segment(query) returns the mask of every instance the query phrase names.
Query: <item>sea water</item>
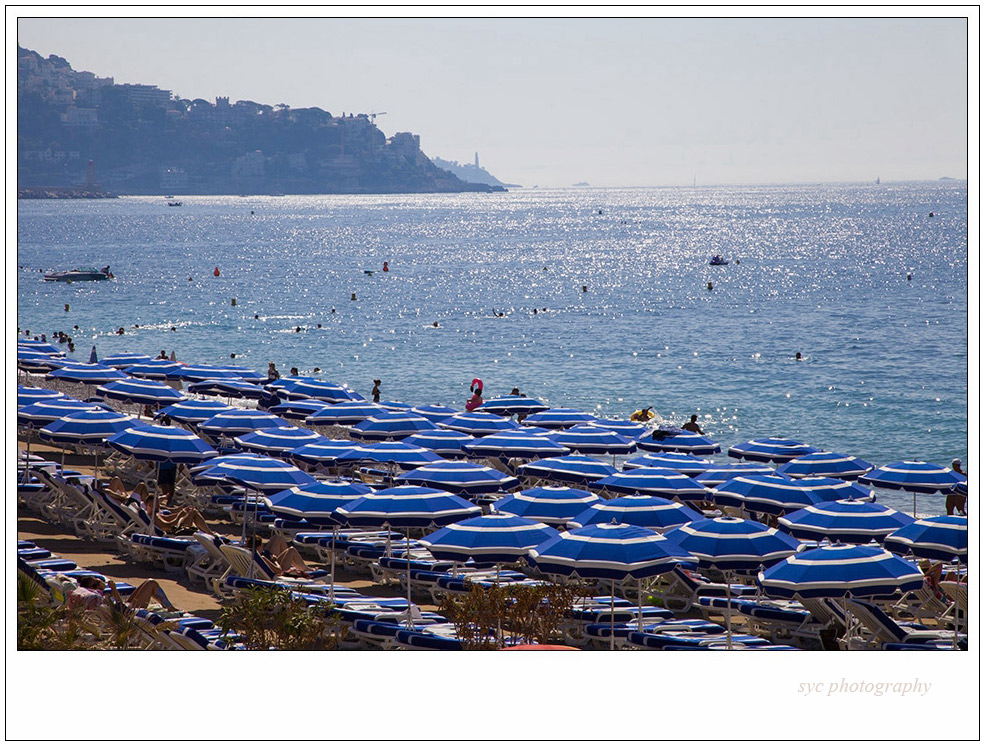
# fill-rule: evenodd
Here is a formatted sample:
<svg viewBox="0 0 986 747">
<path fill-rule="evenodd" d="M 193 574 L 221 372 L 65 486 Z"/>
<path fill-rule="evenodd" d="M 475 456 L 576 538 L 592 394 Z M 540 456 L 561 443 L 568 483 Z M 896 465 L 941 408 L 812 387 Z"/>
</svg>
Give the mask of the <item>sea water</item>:
<svg viewBox="0 0 986 747">
<path fill-rule="evenodd" d="M 759 436 L 783 436 L 880 464 L 911 458 L 943 464 L 967 456 L 967 189 L 964 180 L 923 183 L 680 188 L 519 190 L 503 194 L 256 197 L 183 197 L 179 208 L 158 197 L 18 202 L 18 325 L 35 335 L 63 330 L 74 337 L 76 358 L 130 351 L 155 355 L 162 349 L 187 362 L 248 365 L 263 374 L 272 361 L 284 376 L 292 366 L 368 394 L 374 378 L 381 379 L 384 400 L 463 407 L 473 378 L 483 379 L 487 398 L 518 389 L 547 403 L 622 419 L 641 406 L 652 406 L 666 422 L 680 425 L 693 413 L 723 448 Z M 110 282 L 43 283 L 41 271 L 109 265 L 116 278 Z M 910 508 L 911 494 L 881 493 L 881 500 Z M 919 511 L 934 512 L 944 503 L 940 497 L 920 498 Z M 713 254 L 723 254 L 729 265 L 709 266 Z"/>
</svg>

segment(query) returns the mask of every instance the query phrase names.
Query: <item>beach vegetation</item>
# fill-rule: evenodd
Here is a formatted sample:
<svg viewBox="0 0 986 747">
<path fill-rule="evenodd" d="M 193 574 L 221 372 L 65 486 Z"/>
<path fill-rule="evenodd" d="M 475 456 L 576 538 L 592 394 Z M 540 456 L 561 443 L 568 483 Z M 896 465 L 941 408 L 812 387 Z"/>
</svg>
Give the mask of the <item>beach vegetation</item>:
<svg viewBox="0 0 986 747">
<path fill-rule="evenodd" d="M 226 635 L 233 631 L 248 650 L 323 650 L 339 648 L 339 629 L 328 602 L 310 605 L 293 594 L 289 590 L 280 588 L 259 588 L 249 590 L 224 607 L 217 624 Z"/>
</svg>

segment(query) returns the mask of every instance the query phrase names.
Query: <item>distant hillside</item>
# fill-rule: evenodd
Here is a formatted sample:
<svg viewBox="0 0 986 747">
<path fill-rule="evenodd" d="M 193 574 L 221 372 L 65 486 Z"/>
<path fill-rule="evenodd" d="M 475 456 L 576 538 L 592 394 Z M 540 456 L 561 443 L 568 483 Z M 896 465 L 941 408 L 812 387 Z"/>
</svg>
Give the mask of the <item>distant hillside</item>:
<svg viewBox="0 0 986 747">
<path fill-rule="evenodd" d="M 452 173 L 460 179 L 466 182 L 502 187 L 518 187 L 522 185 L 504 183 L 491 174 L 478 164 L 478 153 L 474 164 L 460 164 L 455 161 L 446 161 L 435 156 L 431 160 L 437 166 Z"/>
<path fill-rule="evenodd" d="M 116 85 L 113 79 L 73 70 L 68 61 L 55 55 L 43 58 L 36 52 L 18 47 L 18 191 L 38 193 L 39 188 L 83 187 L 90 192 L 106 191 L 122 194 L 259 194 L 394 193 L 502 191 L 503 186 L 468 182 L 435 165 L 420 149 L 420 136 L 401 132 L 387 138 L 376 126 L 374 113 L 336 116 L 318 108 L 292 109 L 284 104 L 269 105 L 248 101 L 185 99 L 152 85 Z"/>
</svg>

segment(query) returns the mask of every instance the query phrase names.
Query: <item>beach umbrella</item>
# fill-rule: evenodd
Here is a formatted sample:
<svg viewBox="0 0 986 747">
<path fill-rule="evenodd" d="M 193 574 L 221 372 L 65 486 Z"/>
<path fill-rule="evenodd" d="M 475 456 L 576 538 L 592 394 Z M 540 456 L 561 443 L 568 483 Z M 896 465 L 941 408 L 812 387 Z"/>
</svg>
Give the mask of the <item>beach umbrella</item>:
<svg viewBox="0 0 986 747">
<path fill-rule="evenodd" d="M 809 445 L 795 440 L 772 437 L 756 439 L 738 444 L 728 449 L 728 456 L 749 461 L 783 463 L 819 450 Z"/>
<path fill-rule="evenodd" d="M 437 423 L 457 413 L 455 409 L 446 406 L 434 404 L 434 405 L 417 406 L 410 409 L 410 413 L 430 419 L 433 423 Z"/>
<path fill-rule="evenodd" d="M 422 431 L 403 438 L 402 442 L 409 445 L 430 450 L 444 458 L 455 457 L 462 457 L 465 453 L 463 447 L 468 444 L 472 443 L 475 439 L 467 434 L 445 429 L 436 428 L 431 430 Z"/>
<path fill-rule="evenodd" d="M 336 463 L 341 464 L 364 462 L 384 464 L 394 464 L 405 469 L 411 469 L 433 462 L 442 461 L 442 457 L 432 451 L 400 442 L 390 442 L 386 441 L 360 444 L 336 455 Z"/>
<path fill-rule="evenodd" d="M 29 340 L 21 339 L 16 342 L 18 348 L 29 348 L 38 352 L 55 356 L 65 356 L 64 352 L 52 344 L 35 340 Z"/>
<path fill-rule="evenodd" d="M 154 359 L 149 361 L 132 365 L 124 369 L 125 373 L 132 377 L 162 381 L 173 377 L 182 368 L 182 364 L 168 360 L 158 359 Z"/>
<path fill-rule="evenodd" d="M 328 439 L 308 429 L 291 426 L 284 427 L 262 428 L 233 438 L 234 443 L 245 450 L 273 456 L 280 456 L 302 445 Z"/>
<path fill-rule="evenodd" d="M 265 377 L 252 370 L 236 366 L 184 365 L 179 364 L 176 369 L 170 372 L 168 377 L 191 382 L 200 382 L 210 380 L 220 380 L 237 379 L 251 383 L 259 384 L 265 381 Z"/>
<path fill-rule="evenodd" d="M 441 489 L 464 497 L 491 493 L 514 488 L 518 485 L 517 479 L 495 469 L 465 461 L 442 460 L 418 467 L 396 478 L 396 482 Z"/>
<path fill-rule="evenodd" d="M 60 367 L 64 363 L 48 354 L 35 351 L 30 349 L 17 348 L 16 359 L 17 367 L 29 373 L 44 373 Z"/>
<path fill-rule="evenodd" d="M 339 454 L 360 446 L 357 442 L 341 439 L 327 439 L 319 441 L 313 441 L 297 447 L 286 453 L 283 456 L 297 462 L 316 467 L 330 467 L 335 465 L 336 459 Z"/>
<path fill-rule="evenodd" d="M 649 429 L 643 424 L 628 420 L 612 419 L 594 419 L 587 422 L 586 425 L 597 427 L 615 432 L 634 441 L 638 441 L 645 437 Z"/>
<path fill-rule="evenodd" d="M 592 483 L 592 487 L 614 494 L 630 494 L 637 493 L 681 500 L 706 500 L 707 489 L 695 480 L 675 470 L 660 468 L 642 468 L 619 472 Z"/>
<path fill-rule="evenodd" d="M 813 485 L 805 485 L 803 480 L 793 480 L 776 475 L 752 475 L 735 477 L 710 490 L 710 497 L 717 505 L 740 507 L 749 512 L 757 512 L 777 516 L 823 501 L 816 493 Z"/>
<path fill-rule="evenodd" d="M 94 364 L 98 362 L 98 357 L 95 344 L 93 344 L 91 348 L 90 357 L 87 363 Z"/>
<path fill-rule="evenodd" d="M 213 396 L 220 396 L 259 400 L 266 393 L 263 387 L 240 379 L 231 378 L 227 379 L 211 379 L 192 382 L 187 387 L 187 391 L 191 393 Z"/>
<path fill-rule="evenodd" d="M 137 364 L 150 362 L 153 359 L 147 355 L 129 352 L 125 352 L 104 357 L 100 362 L 104 365 L 120 369 L 124 369 Z"/>
<path fill-rule="evenodd" d="M 730 517 L 718 517 L 695 521 L 669 531 L 665 536 L 696 557 L 700 567 L 717 569 L 727 574 L 727 608 L 726 612 L 727 634 L 727 648 L 732 648 L 731 623 L 731 595 L 729 574 L 733 572 L 751 573 L 762 567 L 770 566 L 795 553 L 799 545 L 798 541 L 781 531 L 758 522 Z"/>
<path fill-rule="evenodd" d="M 373 416 L 389 414 L 388 410 L 377 404 L 366 402 L 348 401 L 330 405 L 323 404 L 323 408 L 306 417 L 306 425 L 313 426 L 323 425 L 348 426 L 359 424 Z"/>
<path fill-rule="evenodd" d="M 767 475 L 775 473 L 774 469 L 765 465 L 757 464 L 731 464 L 727 465 L 715 465 L 695 477 L 696 481 L 708 487 L 714 487 L 738 476 Z"/>
<path fill-rule="evenodd" d="M 777 473 L 791 478 L 818 477 L 827 477 L 848 479 L 857 477 L 873 468 L 872 464 L 856 457 L 834 452 L 820 451 L 801 456 L 780 465 L 776 469 Z"/>
<path fill-rule="evenodd" d="M 524 396 L 508 395 L 487 400 L 476 410 L 506 417 L 517 415 L 523 417 L 550 409 L 546 405 L 535 399 Z"/>
<path fill-rule="evenodd" d="M 412 485 L 403 485 L 385 489 L 359 497 L 336 510 L 336 515 L 350 526 L 408 529 L 433 526 L 440 527 L 480 515 L 481 509 L 468 501 L 447 491 Z M 411 620 L 411 582 L 410 573 L 411 551 L 407 547 L 405 554 L 408 563 L 407 582 L 408 626 Z M 390 556 L 390 539 L 388 534 L 386 553 Z"/>
<path fill-rule="evenodd" d="M 62 417 L 41 428 L 40 435 L 45 440 L 62 445 L 88 445 L 101 444 L 104 439 L 122 431 L 134 424 L 135 420 L 128 416 L 108 410 L 95 409 L 79 411 Z M 98 454 L 94 464 L 94 471 L 98 478 Z M 64 471 L 64 450 L 62 467 Z"/>
<path fill-rule="evenodd" d="M 411 404 L 395 401 L 381 401 L 375 404 L 377 404 L 392 412 L 409 412 L 412 408 Z"/>
<path fill-rule="evenodd" d="M 617 472 L 616 468 L 591 457 L 575 455 L 552 457 L 542 459 L 522 465 L 517 468 L 517 473 L 526 477 L 587 485 Z"/>
<path fill-rule="evenodd" d="M 901 554 L 910 553 L 917 557 L 949 562 L 957 558 L 962 563 L 968 562 L 968 518 L 963 516 L 943 516 L 919 519 L 896 530 L 885 538 L 884 545 L 890 551 Z"/>
<path fill-rule="evenodd" d="M 508 513 L 543 522 L 552 526 L 564 527 L 566 523 L 598 500 L 599 496 L 589 491 L 556 485 L 518 491 L 493 503 L 493 508 L 500 513 Z"/>
<path fill-rule="evenodd" d="M 855 482 L 851 482 L 843 479 L 827 477 L 808 477 L 797 480 L 800 484 L 810 487 L 818 498 L 823 501 L 848 500 L 857 500 L 871 502 L 875 499 L 874 491 Z"/>
<path fill-rule="evenodd" d="M 595 419 L 593 415 L 576 409 L 566 408 L 549 408 L 531 415 L 524 419 L 526 424 L 539 426 L 551 429 L 563 429 L 582 424 L 586 424 Z"/>
<path fill-rule="evenodd" d="M 216 451 L 203 440 L 189 431 L 178 427 L 138 423 L 117 434 L 106 439 L 106 443 L 121 452 L 141 460 L 148 460 L 158 462 L 168 461 L 176 463 L 196 464 L 217 455 Z"/>
<path fill-rule="evenodd" d="M 691 477 L 695 477 L 716 465 L 711 461 L 696 455 L 666 453 L 668 454 L 638 454 L 626 460 L 623 466 L 624 471 L 645 467 L 647 468 L 656 467 L 666 469 L 671 469 Z"/>
<path fill-rule="evenodd" d="M 315 399 L 331 404 L 350 401 L 353 399 L 350 392 L 343 386 L 330 382 L 319 381 L 312 379 L 297 379 L 288 381 L 277 388 L 287 396 L 292 398 Z"/>
<path fill-rule="evenodd" d="M 466 562 L 471 559 L 480 563 L 512 563 L 526 557 L 529 551 L 541 543 L 558 535 L 558 531 L 541 522 L 508 514 L 493 513 L 488 515 L 477 516 L 450 524 L 426 535 L 420 541 L 436 559 L 457 562 Z"/>
<path fill-rule="evenodd" d="M 27 430 L 25 442 L 25 468 L 21 479 L 26 479 L 31 447 L 33 429 L 40 428 L 61 418 L 81 411 L 102 409 L 90 404 L 72 398 L 62 397 L 55 399 L 49 398 L 18 407 L 17 412 L 17 425 Z"/>
<path fill-rule="evenodd" d="M 168 417 L 180 423 L 196 425 L 205 421 L 217 414 L 234 410 L 232 406 L 214 400 L 185 400 L 166 406 L 155 414 L 155 418 Z"/>
<path fill-rule="evenodd" d="M 550 438 L 576 453 L 585 454 L 628 454 L 636 450 L 636 442 L 615 432 L 589 425 L 575 425 L 568 429 L 552 431 Z"/>
<path fill-rule="evenodd" d="M 865 544 L 873 540 L 881 541 L 888 535 L 900 528 L 914 522 L 913 518 L 904 513 L 880 504 L 854 499 L 820 502 L 782 516 L 777 520 L 782 529 L 798 539 L 810 541 L 826 540 L 835 543 Z"/>
<path fill-rule="evenodd" d="M 30 386 L 18 385 L 17 390 L 17 406 L 19 407 L 44 400 L 48 400 L 65 399 L 65 394 L 56 390 Z"/>
<path fill-rule="evenodd" d="M 418 432 L 434 429 L 434 423 L 426 418 L 405 412 L 388 412 L 371 416 L 350 428 L 350 436 L 368 441 L 398 440 Z"/>
<path fill-rule="evenodd" d="M 516 423 L 507 418 L 490 413 L 476 411 L 471 413 L 459 413 L 437 422 L 440 427 L 465 433 L 478 437 L 488 435 L 503 430 L 511 430 L 516 428 Z"/>
<path fill-rule="evenodd" d="M 578 528 L 594 524 L 603 524 L 613 522 L 641 526 L 662 532 L 702 518 L 702 514 L 677 502 L 656 496 L 638 495 L 627 495 L 607 500 L 599 499 L 568 522 L 568 528 Z"/>
<path fill-rule="evenodd" d="M 570 531 L 563 531 L 556 537 L 547 540 L 528 552 L 528 563 L 547 574 L 596 580 L 609 580 L 611 585 L 611 650 L 615 648 L 614 608 L 616 582 L 631 578 L 638 580 L 638 629 L 642 628 L 642 595 L 639 584 L 642 579 L 659 576 L 683 564 L 693 564 L 697 559 L 663 535 L 643 527 L 616 523 L 590 525 Z"/>
<path fill-rule="evenodd" d="M 176 390 L 162 383 L 134 378 L 126 378 L 116 381 L 112 381 L 100 386 L 96 390 L 99 394 L 110 399 L 136 404 L 169 405 L 180 402 L 184 399 L 183 395 Z"/>
<path fill-rule="evenodd" d="M 244 434 L 262 428 L 291 426 L 287 420 L 266 412 L 254 409 L 234 409 L 221 412 L 198 424 L 198 429 L 204 433 L 214 436 L 226 436 L 231 437 Z"/>
<path fill-rule="evenodd" d="M 645 438 L 639 439 L 638 448 L 650 452 L 670 452 L 700 455 L 709 455 L 721 452 L 719 444 L 709 437 L 701 434 L 680 432 L 670 434 L 666 431 L 655 431 L 655 434 L 661 433 L 666 434 L 659 438 L 653 436 L 649 439 Z"/>
<path fill-rule="evenodd" d="M 293 487 L 264 497 L 263 500 L 275 515 L 293 519 L 302 519 L 317 526 L 326 525 L 337 527 L 339 522 L 333 512 L 360 496 L 373 493 L 374 489 L 362 482 L 335 481 L 319 481 Z"/>
<path fill-rule="evenodd" d="M 308 417 L 326 408 L 326 404 L 322 401 L 311 399 L 303 400 L 290 400 L 267 408 L 267 411 L 275 415 L 291 419 L 304 420 Z"/>
<path fill-rule="evenodd" d="M 478 438 L 462 447 L 466 454 L 476 457 L 491 457 L 501 459 L 534 459 L 552 456 L 561 456 L 569 453 L 569 449 L 561 445 L 548 436 L 519 429 L 501 431 Z"/>
<path fill-rule="evenodd" d="M 113 368 L 99 364 L 73 363 L 59 368 L 45 375 L 45 379 L 54 379 L 90 385 L 104 384 L 113 381 L 127 378 L 125 374 Z"/>
<path fill-rule="evenodd" d="M 947 494 L 953 491 L 958 483 L 964 479 L 963 475 L 950 469 L 931 463 L 915 461 L 901 461 L 875 468 L 856 478 L 859 483 L 876 487 L 913 492 L 913 513 L 916 517 L 916 493 L 929 494 L 939 492 Z"/>
</svg>

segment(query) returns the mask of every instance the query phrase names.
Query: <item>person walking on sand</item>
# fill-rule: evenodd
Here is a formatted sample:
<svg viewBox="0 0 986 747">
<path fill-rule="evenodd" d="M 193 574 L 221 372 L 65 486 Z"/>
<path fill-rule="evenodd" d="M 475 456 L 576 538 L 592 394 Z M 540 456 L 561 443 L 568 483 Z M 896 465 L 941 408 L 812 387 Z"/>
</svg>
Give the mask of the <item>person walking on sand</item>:
<svg viewBox="0 0 986 747">
<path fill-rule="evenodd" d="M 380 387 L 381 381 L 380 379 L 373 379 L 373 387 L 371 393 L 373 402 L 377 403 L 380 401 L 381 393 Z"/>
<path fill-rule="evenodd" d="M 688 422 L 684 423 L 681 429 L 701 435 L 704 435 L 704 432 L 701 428 L 697 422 L 697 414 L 693 414 Z"/>
</svg>

